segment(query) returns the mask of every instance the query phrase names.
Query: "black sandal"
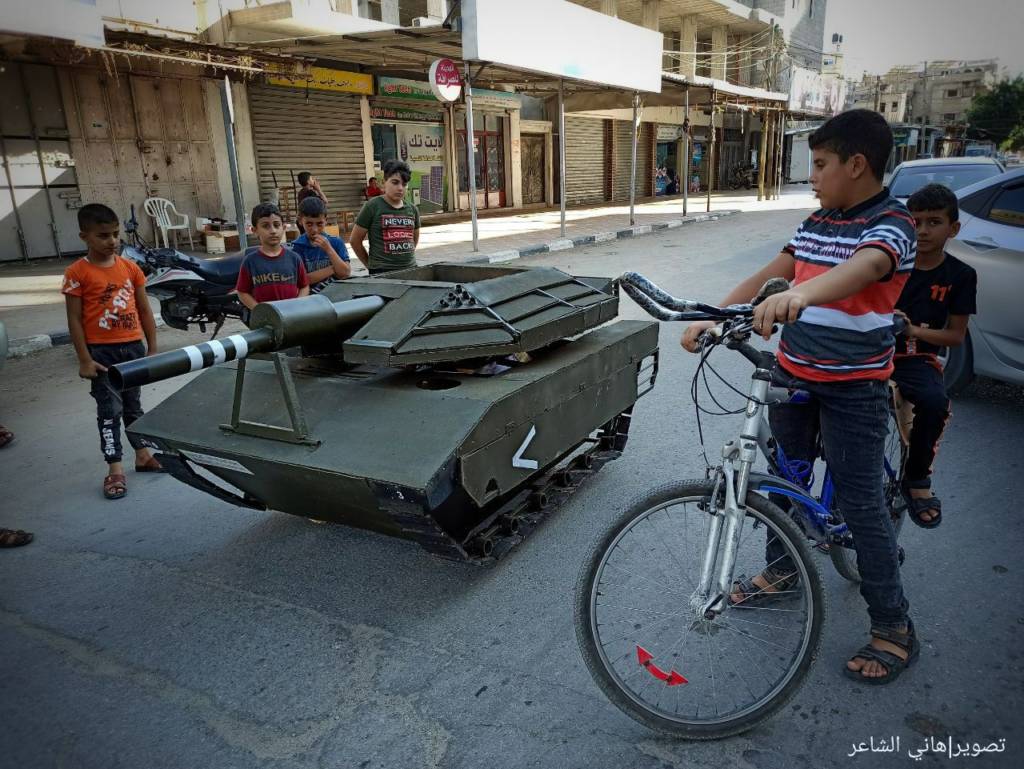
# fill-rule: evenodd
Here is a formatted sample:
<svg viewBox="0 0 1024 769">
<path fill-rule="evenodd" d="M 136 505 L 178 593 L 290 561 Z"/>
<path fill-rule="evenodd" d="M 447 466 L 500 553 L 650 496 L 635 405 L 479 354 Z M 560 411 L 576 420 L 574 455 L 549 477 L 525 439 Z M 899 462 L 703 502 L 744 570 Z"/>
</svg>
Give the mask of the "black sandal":
<svg viewBox="0 0 1024 769">
<path fill-rule="evenodd" d="M 903 633 L 873 627 L 870 632 L 872 637 L 890 642 L 907 652 L 906 660 L 886 650 L 877 649 L 869 643 L 859 649 L 850 659 L 859 659 L 878 662 L 885 668 L 885 676 L 865 676 L 861 670 L 852 670 L 844 664 L 842 673 L 850 679 L 871 685 L 885 685 L 897 679 L 901 673 L 915 662 L 920 653 L 920 644 L 917 638 L 912 621 L 908 617 L 907 624 L 907 631 Z"/>
<path fill-rule="evenodd" d="M 760 574 L 768 583 L 768 587 L 776 588 L 772 591 L 754 584 L 754 578 L 749 578 L 744 574 L 740 574 L 733 583 L 729 599 L 731 607 L 740 609 L 753 608 L 789 600 L 793 594 L 791 589 L 799 582 L 798 572 L 787 572 L 768 567 Z M 738 600 L 732 600 L 735 594 L 739 594 L 743 597 Z"/>
<path fill-rule="evenodd" d="M 13 530 L 4 528 L 0 528 L 0 548 L 11 548 L 23 546 L 29 544 L 34 538 L 32 533 L 21 530 Z"/>
<path fill-rule="evenodd" d="M 908 502 L 908 514 L 911 519 L 917 526 L 927 529 L 932 529 L 938 527 L 942 521 L 941 506 L 941 502 L 938 497 L 933 496 L 926 498 L 914 498 L 908 492 L 907 496 Z M 922 513 L 930 512 L 933 516 L 930 520 L 926 520 L 921 517 Z"/>
</svg>

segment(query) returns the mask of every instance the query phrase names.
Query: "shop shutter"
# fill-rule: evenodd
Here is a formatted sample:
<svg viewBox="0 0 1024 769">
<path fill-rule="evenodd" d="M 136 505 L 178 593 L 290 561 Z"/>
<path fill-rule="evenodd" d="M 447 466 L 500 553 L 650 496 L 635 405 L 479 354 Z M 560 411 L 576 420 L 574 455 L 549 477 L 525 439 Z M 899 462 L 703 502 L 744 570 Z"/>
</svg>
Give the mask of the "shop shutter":
<svg viewBox="0 0 1024 769">
<path fill-rule="evenodd" d="M 565 118 L 566 138 L 566 201 L 567 205 L 601 202 L 605 201 L 604 188 L 605 155 L 604 150 L 604 121 L 598 118 L 572 117 Z"/>
<path fill-rule="evenodd" d="M 631 121 L 615 121 L 613 189 L 613 201 L 628 201 L 630 194 L 630 174 L 632 159 Z M 636 191 L 636 199 L 652 195 L 653 170 L 652 145 L 656 125 L 648 123 L 641 123 L 637 146 Z"/>
<path fill-rule="evenodd" d="M 291 188 L 293 175 L 305 170 L 317 177 L 329 202 L 329 211 L 358 210 L 362 204 L 362 192 L 367 179 L 359 97 L 354 95 L 283 87 L 254 85 L 249 88 L 250 111 L 261 198 L 269 201 L 275 188 Z"/>
</svg>

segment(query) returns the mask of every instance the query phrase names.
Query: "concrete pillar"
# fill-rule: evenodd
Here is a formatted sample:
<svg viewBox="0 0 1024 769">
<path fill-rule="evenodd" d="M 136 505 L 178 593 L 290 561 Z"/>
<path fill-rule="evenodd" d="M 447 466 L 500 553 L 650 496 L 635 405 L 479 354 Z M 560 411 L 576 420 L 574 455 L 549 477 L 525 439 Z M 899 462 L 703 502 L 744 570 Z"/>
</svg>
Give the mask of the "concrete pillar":
<svg viewBox="0 0 1024 769">
<path fill-rule="evenodd" d="M 509 149 L 508 155 L 511 174 L 511 207 L 518 208 L 523 206 L 522 191 L 522 167 L 521 144 L 520 109 L 509 110 L 508 128 L 509 140 L 506 144 Z"/>
<path fill-rule="evenodd" d="M 712 40 L 711 77 L 715 79 L 725 80 L 727 63 L 726 51 L 728 46 L 728 29 L 725 25 L 712 28 Z"/>
<path fill-rule="evenodd" d="M 746 36 L 741 39 L 741 51 L 738 58 L 739 60 L 738 84 L 748 86 L 751 84 L 751 66 L 753 62 L 752 54 L 748 49 L 750 45 L 751 36 Z"/>
<path fill-rule="evenodd" d="M 362 138 L 364 153 L 364 177 L 367 179 L 375 174 L 374 163 L 374 150 L 372 138 L 372 122 L 370 114 L 370 106 L 367 96 L 360 96 L 360 103 Z"/>
<path fill-rule="evenodd" d="M 696 68 L 696 52 L 697 48 L 696 25 L 697 16 L 692 14 L 680 17 L 679 22 L 680 39 L 679 48 L 681 53 L 679 74 L 691 78 L 695 76 Z"/>
<path fill-rule="evenodd" d="M 381 0 L 381 7 L 382 21 L 396 26 L 400 24 L 399 0 Z"/>
<path fill-rule="evenodd" d="M 602 13 L 615 17 L 618 17 L 618 0 L 601 0 L 601 4 L 600 9 Z"/>
<path fill-rule="evenodd" d="M 446 17 L 448 13 L 448 0 L 427 0 L 427 16 L 432 19 L 443 21 Z"/>
<path fill-rule="evenodd" d="M 642 13 L 642 26 L 650 30 L 659 31 L 659 16 L 661 0 L 643 0 Z"/>
</svg>

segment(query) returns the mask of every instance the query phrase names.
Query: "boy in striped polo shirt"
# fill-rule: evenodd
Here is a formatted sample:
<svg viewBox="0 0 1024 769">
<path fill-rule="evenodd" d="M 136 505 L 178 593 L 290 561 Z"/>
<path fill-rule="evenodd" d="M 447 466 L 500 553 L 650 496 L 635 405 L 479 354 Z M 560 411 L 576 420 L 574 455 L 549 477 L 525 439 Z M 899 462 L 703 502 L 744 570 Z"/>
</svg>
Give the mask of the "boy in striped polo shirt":
<svg viewBox="0 0 1024 769">
<path fill-rule="evenodd" d="M 815 441 L 819 432 L 833 477 L 838 504 L 854 536 L 863 595 L 871 622 L 871 640 L 850 658 L 843 669 L 846 676 L 871 684 L 889 684 L 917 657 L 920 648 L 902 589 L 894 528 L 884 505 L 881 471 L 887 426 L 888 379 L 893 370 L 894 342 L 893 315 L 896 302 L 914 266 L 916 243 L 915 222 L 903 204 L 891 196 L 881 182 L 893 142 L 892 132 L 880 114 L 867 110 L 852 110 L 833 117 L 810 136 L 814 170 L 810 180 L 822 206 L 799 227 L 794 237 L 767 266 L 737 286 L 720 304 L 748 302 L 771 277 L 784 277 L 793 284 L 789 290 L 769 297 L 755 309 L 754 328 L 768 340 L 775 322 L 784 323 L 777 355 L 776 385 L 809 392 L 810 404 L 784 404 L 770 409 L 771 428 L 788 458 L 813 461 Z M 731 600 L 750 604 L 795 584 L 797 576 L 778 542 L 768 541 L 768 568 L 751 580 L 736 583 Z M 712 324 L 704 322 L 688 326 L 681 344 L 695 353 L 699 335 Z"/>
</svg>

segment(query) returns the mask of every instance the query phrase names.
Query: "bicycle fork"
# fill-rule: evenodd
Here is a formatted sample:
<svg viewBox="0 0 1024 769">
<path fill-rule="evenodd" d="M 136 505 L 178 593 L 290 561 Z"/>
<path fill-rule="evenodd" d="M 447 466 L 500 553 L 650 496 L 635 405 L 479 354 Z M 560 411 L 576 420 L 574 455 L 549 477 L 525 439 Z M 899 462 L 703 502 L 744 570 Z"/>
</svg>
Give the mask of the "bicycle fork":
<svg viewBox="0 0 1024 769">
<path fill-rule="evenodd" d="M 768 378 L 760 378 L 755 374 L 747 404 L 743 429 L 738 441 L 732 440 L 725 444 L 722 451 L 722 466 L 718 472 L 710 501 L 711 520 L 702 560 L 698 587 L 691 598 L 691 607 L 702 619 L 712 619 L 729 606 L 739 541 L 745 514 L 745 505 L 749 476 L 758 453 L 757 439 L 761 413 L 769 388 Z M 724 509 L 718 508 L 719 490 L 724 482 Z"/>
</svg>

